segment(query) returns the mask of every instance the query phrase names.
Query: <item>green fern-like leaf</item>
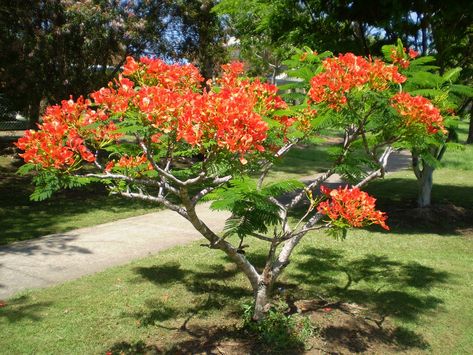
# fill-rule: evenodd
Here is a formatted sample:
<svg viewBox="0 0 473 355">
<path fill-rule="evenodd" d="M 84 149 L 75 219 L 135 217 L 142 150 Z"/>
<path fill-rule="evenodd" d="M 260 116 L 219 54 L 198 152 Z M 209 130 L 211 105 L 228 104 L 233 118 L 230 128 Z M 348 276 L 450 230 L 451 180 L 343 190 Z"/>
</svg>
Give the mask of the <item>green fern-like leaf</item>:
<svg viewBox="0 0 473 355">
<path fill-rule="evenodd" d="M 242 237 L 253 232 L 267 233 L 268 227 L 280 223 L 280 210 L 278 206 L 270 201 L 269 197 L 273 196 L 277 197 L 287 192 L 303 187 L 302 183 L 296 180 L 290 180 L 269 184 L 258 190 L 254 180 L 246 179 L 238 179 L 228 184 L 228 186 L 219 189 L 210 194 L 210 198 L 214 200 L 211 205 L 211 209 L 222 210 L 226 210 L 232 212 L 232 217 L 227 220 L 224 231 L 224 237 L 234 234 Z"/>
<path fill-rule="evenodd" d="M 436 74 L 424 71 L 420 71 L 414 73 L 409 80 L 411 85 L 416 85 L 420 87 L 426 88 L 430 88 L 437 87 L 441 86 L 445 80 L 440 76 Z"/>
<path fill-rule="evenodd" d="M 435 98 L 444 94 L 445 93 L 441 90 L 437 89 L 416 89 L 418 90 L 413 90 L 409 92 L 413 95 L 420 95 L 431 99 Z"/>
<path fill-rule="evenodd" d="M 453 82 L 457 81 L 459 77 L 462 70 L 462 68 L 458 67 L 457 67 L 446 71 L 442 76 L 444 80 Z"/>
<path fill-rule="evenodd" d="M 462 96 L 473 97 L 473 88 L 469 86 L 458 84 L 454 84 L 450 86 L 450 90 L 453 92 Z"/>
</svg>

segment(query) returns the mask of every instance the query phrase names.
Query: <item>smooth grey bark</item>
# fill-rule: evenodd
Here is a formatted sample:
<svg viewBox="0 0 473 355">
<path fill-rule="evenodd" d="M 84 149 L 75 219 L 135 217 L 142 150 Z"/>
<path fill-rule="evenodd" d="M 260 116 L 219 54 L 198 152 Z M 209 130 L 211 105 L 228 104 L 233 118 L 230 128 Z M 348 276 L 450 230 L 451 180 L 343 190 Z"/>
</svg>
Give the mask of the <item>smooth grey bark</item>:
<svg viewBox="0 0 473 355">
<path fill-rule="evenodd" d="M 418 207 L 423 208 L 431 206 L 431 198 L 433 183 L 433 176 L 434 168 L 427 164 L 425 164 L 422 170 L 422 176 L 418 181 L 419 185 L 418 196 L 417 201 Z"/>
<path fill-rule="evenodd" d="M 253 321 L 259 321 L 264 318 L 267 311 L 267 307 L 273 281 L 271 276 L 266 274 L 263 272 L 259 279 L 258 285 L 256 290 L 254 290 L 255 306 L 253 314 Z"/>
<path fill-rule="evenodd" d="M 414 173 L 416 177 L 418 186 L 417 201 L 417 206 L 420 208 L 425 208 L 431 206 L 431 196 L 433 184 L 433 173 L 435 168 L 427 163 L 422 157 L 414 153 L 412 155 L 412 165 Z M 443 152 L 441 151 L 438 156 L 443 155 Z M 433 150 L 432 153 L 436 153 Z"/>
</svg>

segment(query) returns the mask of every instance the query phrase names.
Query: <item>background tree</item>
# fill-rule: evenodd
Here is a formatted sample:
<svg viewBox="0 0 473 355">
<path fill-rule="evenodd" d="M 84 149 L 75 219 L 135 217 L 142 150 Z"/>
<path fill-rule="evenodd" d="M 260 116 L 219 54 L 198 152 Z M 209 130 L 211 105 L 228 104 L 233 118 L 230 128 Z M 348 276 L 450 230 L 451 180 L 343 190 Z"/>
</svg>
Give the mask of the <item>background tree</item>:
<svg viewBox="0 0 473 355">
<path fill-rule="evenodd" d="M 211 10 L 215 5 L 216 1 L 212 0 L 198 0 L 184 1 L 175 1 L 177 30 L 176 36 L 181 38 L 177 41 L 180 43 L 178 51 L 180 57 L 185 58 L 197 66 L 205 78 L 210 79 L 216 75 L 220 69 L 220 65 L 226 63 L 228 59 L 226 45 L 228 38 L 223 28 L 222 23 L 216 14 Z"/>
<path fill-rule="evenodd" d="M 2 48 L 0 55 L 0 93 L 9 111 L 20 111 L 33 122 L 37 120 L 41 111 L 49 104 L 58 102 L 69 97 L 83 95 L 104 85 L 119 71 L 128 55 L 153 55 L 172 61 L 188 60 L 197 64 L 207 78 L 211 78 L 219 64 L 225 61 L 225 37 L 217 16 L 211 12 L 213 1 L 155 1 L 83 0 L 79 1 L 57 0 L 1 2 L 0 7 L 0 44 Z"/>
<path fill-rule="evenodd" d="M 38 118 L 42 105 L 59 101 L 71 95 L 78 96 L 103 85 L 113 76 L 127 54 L 142 53 L 147 45 L 147 38 L 144 33 L 146 19 L 138 16 L 142 4 L 136 7 L 130 3 L 112 0 L 55 1 L 50 0 L 40 1 L 14 1 L 4 2 L 0 5 L 1 21 L 0 43 L 2 48 L 0 56 L 0 90 L 14 110 L 23 111 L 34 123 Z M 155 31 L 160 31 L 154 20 Z"/>
</svg>

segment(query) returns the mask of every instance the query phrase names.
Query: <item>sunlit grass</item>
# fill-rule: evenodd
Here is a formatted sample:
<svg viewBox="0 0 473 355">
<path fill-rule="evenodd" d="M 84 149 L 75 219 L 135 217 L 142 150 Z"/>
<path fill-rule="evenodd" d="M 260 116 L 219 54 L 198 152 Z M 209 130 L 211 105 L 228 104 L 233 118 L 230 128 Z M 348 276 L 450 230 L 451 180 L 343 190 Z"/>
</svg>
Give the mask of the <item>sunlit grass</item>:
<svg viewBox="0 0 473 355">
<path fill-rule="evenodd" d="M 241 324 L 241 303 L 251 301 L 251 291 L 245 278 L 219 251 L 208 249 L 197 242 L 190 245 L 177 247 L 148 258 L 47 289 L 21 293 L 7 302 L 7 306 L 0 309 L 0 350 L 5 353 L 104 353 L 109 350 L 137 353 L 154 350 L 175 353 L 193 351 L 210 339 L 231 339 L 244 336 L 238 329 Z M 456 230 L 453 224 L 450 229 L 427 230 L 411 225 L 400 225 L 390 218 L 392 232 L 381 232 L 377 229 L 350 231 L 345 241 L 335 240 L 320 232 L 307 235 L 277 286 L 283 288 L 285 293 L 296 299 L 326 298 L 331 300 L 363 305 L 379 318 L 385 317 L 384 326 L 396 327 L 396 333 L 386 341 L 398 344 L 399 350 L 411 353 L 471 353 L 473 349 L 473 301 L 471 297 L 473 254 L 473 229 Z M 434 200 L 470 208 L 473 203 L 473 171 L 444 168 L 435 172 Z M 416 183 L 412 173 L 406 170 L 391 175 L 383 180 L 370 185 L 369 191 L 377 197 L 379 204 L 394 210 L 408 206 L 415 193 Z M 251 247 L 245 249 L 248 257 L 261 267 L 266 250 L 261 241 L 251 242 Z M 446 218 L 442 223 L 452 223 Z"/>
</svg>

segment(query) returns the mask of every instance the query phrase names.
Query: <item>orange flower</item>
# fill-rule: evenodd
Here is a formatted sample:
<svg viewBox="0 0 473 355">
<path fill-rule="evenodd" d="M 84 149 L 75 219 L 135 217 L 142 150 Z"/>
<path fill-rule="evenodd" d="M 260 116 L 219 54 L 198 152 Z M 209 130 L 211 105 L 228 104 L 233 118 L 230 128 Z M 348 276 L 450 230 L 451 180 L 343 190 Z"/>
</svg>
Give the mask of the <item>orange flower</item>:
<svg viewBox="0 0 473 355">
<path fill-rule="evenodd" d="M 443 119 L 438 108 L 435 107 L 430 100 L 421 96 L 412 96 L 408 93 L 401 92 L 395 95 L 392 99 L 392 107 L 404 118 L 406 127 L 415 124 L 424 126 L 427 132 L 431 134 L 434 134 L 440 131 L 445 134 L 447 132 L 443 124 Z"/>
<path fill-rule="evenodd" d="M 329 219 L 337 225 L 341 226 L 362 227 L 373 224 L 377 224 L 388 231 L 389 229 L 385 222 L 387 217 L 385 213 L 375 209 L 375 203 L 376 199 L 356 187 L 350 188 L 347 186 L 331 190 L 322 185 L 321 192 L 326 195 L 329 199 L 320 203 L 317 208 L 318 212 L 328 216 Z"/>
<path fill-rule="evenodd" d="M 328 58 L 323 61 L 322 65 L 325 70 L 312 78 L 310 83 L 311 87 L 308 94 L 311 100 L 316 103 L 325 102 L 331 108 L 337 111 L 347 104 L 347 93 L 354 89 L 359 89 L 367 87 L 373 90 L 380 91 L 387 90 L 391 84 L 398 84 L 403 82 L 407 79 L 398 73 L 398 68 L 393 65 L 387 65 L 379 60 L 368 60 L 360 56 L 356 56 L 351 53 L 341 54 L 335 58 Z"/>
<path fill-rule="evenodd" d="M 204 149 L 225 150 L 237 155 L 242 163 L 246 162 L 245 153 L 265 151 L 264 144 L 269 128 L 263 117 L 288 106 L 278 95 L 276 86 L 241 78 L 244 66 L 237 62 L 223 66 L 224 72 L 221 79 L 217 80 L 219 90 L 206 90 L 201 87 L 203 80 L 195 66 L 171 64 L 152 58 L 141 58 L 139 62 L 130 57 L 126 59 L 123 73 L 106 87 L 91 93 L 92 100 L 79 99 L 62 101 L 60 105 L 48 107 L 39 131 L 29 131 L 17 142 L 17 146 L 26 152 L 21 154 L 25 161 L 41 165 L 46 168 L 66 169 L 81 161 L 93 162 L 96 158 L 89 148 L 99 149 L 119 139 L 124 134 L 116 132 L 120 122 L 132 116 L 146 129 L 152 142 L 159 145 L 166 136 Z M 124 156 L 117 162 L 106 164 L 107 172 L 114 167 L 136 167 L 144 162 L 144 157 L 132 157 Z M 281 122 L 282 135 L 295 122 L 290 117 L 274 117 Z"/>
</svg>

